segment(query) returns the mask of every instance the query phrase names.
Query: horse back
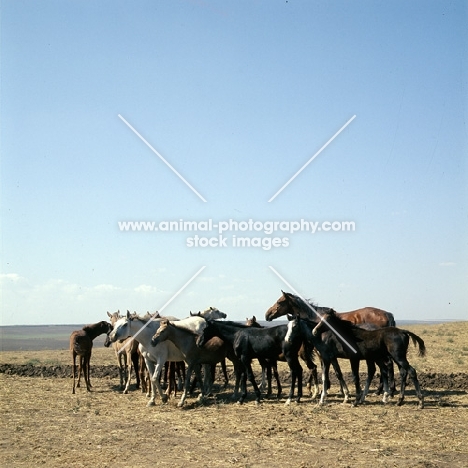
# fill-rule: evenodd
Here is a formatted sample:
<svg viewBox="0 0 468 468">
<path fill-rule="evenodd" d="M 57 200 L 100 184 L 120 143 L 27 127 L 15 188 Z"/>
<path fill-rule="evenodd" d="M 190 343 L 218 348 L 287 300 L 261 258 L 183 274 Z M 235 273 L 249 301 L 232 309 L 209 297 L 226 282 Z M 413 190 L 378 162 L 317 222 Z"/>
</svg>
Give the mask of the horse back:
<svg viewBox="0 0 468 468">
<path fill-rule="evenodd" d="M 84 330 L 80 330 L 72 333 L 70 339 L 70 351 L 71 351 L 79 355 L 83 355 L 88 353 L 91 351 L 93 344 L 92 340 Z"/>
<path fill-rule="evenodd" d="M 236 334 L 236 338 L 234 342 L 234 350 L 239 357 L 241 354 L 253 357 L 276 357 L 283 352 L 282 347 L 285 336 L 287 332 L 287 325 L 280 325 L 280 326 L 264 328 L 249 327 L 241 330 Z"/>
<path fill-rule="evenodd" d="M 346 320 L 354 324 L 354 325 L 369 324 L 379 327 L 387 327 L 395 325 L 393 314 L 383 310 L 376 308 L 370 307 L 363 308 L 348 312 L 342 312 L 337 314 L 342 320 Z"/>
</svg>

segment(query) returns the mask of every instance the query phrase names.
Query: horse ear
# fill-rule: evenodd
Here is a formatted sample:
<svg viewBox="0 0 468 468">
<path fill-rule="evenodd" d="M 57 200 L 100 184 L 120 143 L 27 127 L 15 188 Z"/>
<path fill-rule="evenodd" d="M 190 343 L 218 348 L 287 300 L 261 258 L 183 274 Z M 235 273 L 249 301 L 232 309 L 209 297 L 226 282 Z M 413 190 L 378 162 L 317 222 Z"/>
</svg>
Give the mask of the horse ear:
<svg viewBox="0 0 468 468">
<path fill-rule="evenodd" d="M 127 319 L 130 319 L 130 312 L 131 311 L 127 310 Z"/>
<path fill-rule="evenodd" d="M 193 314 L 190 310 L 190 316 L 194 316 L 197 314 Z"/>
<path fill-rule="evenodd" d="M 257 320 L 255 316 L 253 316 L 252 319 L 252 321 L 256 322 Z"/>
<path fill-rule="evenodd" d="M 107 310 L 107 314 L 110 318 L 112 316 Z"/>
</svg>

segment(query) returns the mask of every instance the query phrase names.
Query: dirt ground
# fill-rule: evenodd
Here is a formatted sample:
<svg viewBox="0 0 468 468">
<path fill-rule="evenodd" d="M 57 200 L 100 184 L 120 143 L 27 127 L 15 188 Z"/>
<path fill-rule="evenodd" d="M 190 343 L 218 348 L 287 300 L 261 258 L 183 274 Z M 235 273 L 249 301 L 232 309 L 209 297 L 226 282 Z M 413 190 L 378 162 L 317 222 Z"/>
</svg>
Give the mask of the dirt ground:
<svg viewBox="0 0 468 468">
<path fill-rule="evenodd" d="M 138 467 L 142 466 L 201 467 L 329 467 L 394 466 L 417 467 L 468 467 L 467 427 L 468 420 L 468 323 L 407 327 L 424 338 L 428 351 L 428 358 L 418 358 L 414 349 L 409 352 L 409 360 L 417 370 L 425 397 L 425 409 L 417 410 L 417 401 L 411 383 L 403 406 L 397 407 L 394 400 L 384 406 L 376 395 L 370 395 L 366 404 L 357 408 L 341 402 L 334 379 L 327 406 L 318 406 L 307 394 L 300 405 L 285 406 L 284 396 L 288 390 L 288 371 L 285 365 L 280 368 L 284 390 L 282 399 L 264 399 L 260 405 L 255 404 L 251 394 L 243 406 L 231 402 L 232 386 L 223 391 L 218 381 L 215 388 L 219 393 L 201 405 L 193 396 L 182 410 L 176 407 L 178 398 L 151 408 L 146 407 L 147 397 L 133 388 L 127 396 L 119 392 L 115 358 L 111 350 L 96 347 L 92 360 L 92 393 L 80 387 L 75 395 L 71 395 L 70 360 L 67 350 L 0 352 L 0 441 L 1 459 L 4 466 L 67 466 Z"/>
</svg>

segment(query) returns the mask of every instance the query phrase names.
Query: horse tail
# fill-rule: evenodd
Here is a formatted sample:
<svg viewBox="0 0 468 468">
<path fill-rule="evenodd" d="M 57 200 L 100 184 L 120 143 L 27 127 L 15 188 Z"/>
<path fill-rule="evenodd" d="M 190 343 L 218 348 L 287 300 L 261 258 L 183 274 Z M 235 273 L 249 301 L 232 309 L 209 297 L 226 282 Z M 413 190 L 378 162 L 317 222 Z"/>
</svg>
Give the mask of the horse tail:
<svg viewBox="0 0 468 468">
<path fill-rule="evenodd" d="M 419 351 L 418 356 L 423 357 L 426 355 L 426 349 L 425 344 L 422 338 L 415 334 L 406 330 L 404 332 L 412 339 L 414 346 L 419 345 Z"/>
</svg>

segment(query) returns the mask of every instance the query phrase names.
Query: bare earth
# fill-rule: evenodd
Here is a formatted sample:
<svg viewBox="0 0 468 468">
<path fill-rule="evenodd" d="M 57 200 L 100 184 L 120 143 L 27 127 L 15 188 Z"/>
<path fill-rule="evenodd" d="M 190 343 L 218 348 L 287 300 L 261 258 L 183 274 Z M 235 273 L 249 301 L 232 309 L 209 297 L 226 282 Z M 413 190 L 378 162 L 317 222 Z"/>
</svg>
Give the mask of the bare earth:
<svg viewBox="0 0 468 468">
<path fill-rule="evenodd" d="M 0 408 L 2 415 L 0 426 L 1 459 L 4 466 L 120 466 L 223 467 L 228 466 L 251 467 L 359 467 L 363 466 L 448 467 L 468 467 L 467 429 L 468 425 L 468 322 L 435 325 L 422 325 L 407 327 L 425 340 L 428 351 L 427 358 L 417 358 L 414 348 L 410 348 L 409 359 L 418 372 L 425 396 L 426 408 L 419 411 L 411 383 L 403 407 L 397 407 L 393 401 L 387 405 L 382 404 L 379 397 L 370 395 L 366 404 L 357 408 L 341 403 L 334 380 L 327 406 L 320 407 L 306 395 L 300 405 L 284 406 L 284 396 L 288 390 L 288 371 L 285 365 L 281 368 L 284 387 L 282 400 L 266 399 L 258 406 L 251 397 L 244 406 L 231 403 L 232 386 L 224 390 L 217 384 L 220 393 L 203 404 L 198 403 L 195 397 L 189 398 L 185 409 L 176 408 L 178 398 L 152 408 L 146 408 L 146 396 L 134 389 L 126 396 L 119 392 L 113 351 L 97 345 L 93 353 L 91 379 L 94 391 L 88 394 L 82 386 L 75 395 L 71 395 L 70 358 L 67 350 L 11 351 L 0 353 Z M 342 362 L 344 371 L 350 369 Z"/>
</svg>

